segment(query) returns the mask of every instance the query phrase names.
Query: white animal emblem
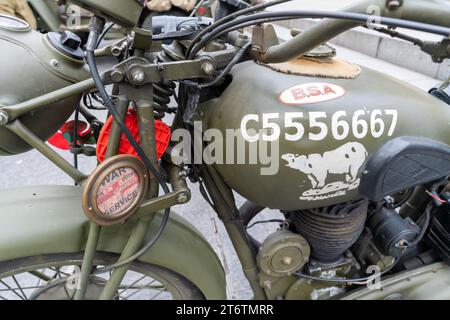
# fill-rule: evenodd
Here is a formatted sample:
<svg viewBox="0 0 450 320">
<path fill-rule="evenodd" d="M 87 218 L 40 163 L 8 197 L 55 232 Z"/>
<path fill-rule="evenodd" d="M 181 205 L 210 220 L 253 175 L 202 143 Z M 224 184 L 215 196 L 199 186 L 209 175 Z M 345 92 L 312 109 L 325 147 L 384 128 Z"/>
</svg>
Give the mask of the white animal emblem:
<svg viewBox="0 0 450 320">
<path fill-rule="evenodd" d="M 323 155 L 318 154 L 302 155 L 286 154 L 281 157 L 288 162 L 287 166 L 305 173 L 311 182 L 313 189 L 324 187 L 329 174 L 345 174 L 345 179 L 347 184 L 351 184 L 356 181 L 359 170 L 364 163 L 368 154 L 366 149 L 362 144 L 355 142 L 350 142 L 332 151 L 325 152 Z"/>
</svg>

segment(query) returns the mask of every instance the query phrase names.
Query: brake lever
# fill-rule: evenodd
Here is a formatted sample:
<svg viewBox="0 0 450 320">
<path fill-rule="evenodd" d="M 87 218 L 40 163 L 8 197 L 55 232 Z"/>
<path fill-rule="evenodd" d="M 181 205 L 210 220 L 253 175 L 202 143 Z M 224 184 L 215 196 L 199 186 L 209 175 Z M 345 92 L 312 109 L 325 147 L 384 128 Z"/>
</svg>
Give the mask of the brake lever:
<svg viewBox="0 0 450 320">
<path fill-rule="evenodd" d="M 430 55 L 432 59 L 435 63 L 442 63 L 445 59 L 450 58 L 450 38 L 444 38 L 443 40 L 438 42 L 432 41 L 424 41 L 421 46 L 421 50 Z"/>
</svg>

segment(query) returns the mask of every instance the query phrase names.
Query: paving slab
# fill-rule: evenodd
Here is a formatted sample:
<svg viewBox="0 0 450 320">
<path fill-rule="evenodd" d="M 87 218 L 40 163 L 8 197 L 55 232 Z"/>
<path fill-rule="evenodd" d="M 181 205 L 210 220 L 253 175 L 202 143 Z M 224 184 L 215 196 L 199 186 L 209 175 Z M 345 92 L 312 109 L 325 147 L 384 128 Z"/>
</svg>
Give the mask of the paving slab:
<svg viewBox="0 0 450 320">
<path fill-rule="evenodd" d="M 397 65 L 421 73 L 430 77 L 445 80 L 450 77 L 450 69 L 448 61 L 441 64 L 437 64 L 433 62 L 430 56 L 423 52 L 416 46 L 409 42 L 362 27 L 357 27 L 342 34 L 330 40 L 330 42 L 350 49 Z M 322 0 L 295 0 L 268 8 L 269 11 L 295 10 L 325 10 L 330 11 L 343 10 L 350 5 L 359 2 L 359 0 L 336 0 L 332 1 Z M 277 23 L 284 27 L 305 30 L 320 22 L 320 19 L 295 19 L 288 21 L 281 21 Z M 413 30 L 398 28 L 397 31 L 413 37 L 428 41 L 438 41 L 442 39 L 441 36 Z"/>
</svg>

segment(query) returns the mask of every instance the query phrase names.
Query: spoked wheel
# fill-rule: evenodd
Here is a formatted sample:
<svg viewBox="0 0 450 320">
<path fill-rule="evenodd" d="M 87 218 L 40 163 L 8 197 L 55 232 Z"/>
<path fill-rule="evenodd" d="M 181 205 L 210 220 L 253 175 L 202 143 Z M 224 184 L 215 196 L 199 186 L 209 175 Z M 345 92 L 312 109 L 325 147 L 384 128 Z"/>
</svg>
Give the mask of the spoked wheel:
<svg viewBox="0 0 450 320">
<path fill-rule="evenodd" d="M 77 285 L 77 274 L 82 263 L 83 254 L 79 253 L 72 254 L 62 254 L 31 257 L 0 263 L 0 300 L 73 300 Z M 116 294 L 114 300 L 199 300 L 204 298 L 199 289 L 191 282 L 173 271 L 157 266 L 138 262 L 134 262 L 130 267 Z M 91 276 L 87 288 L 86 299 L 95 300 L 99 297 L 111 272 Z M 97 253 L 94 262 L 94 269 L 117 262 L 118 257 L 116 254 Z"/>
</svg>

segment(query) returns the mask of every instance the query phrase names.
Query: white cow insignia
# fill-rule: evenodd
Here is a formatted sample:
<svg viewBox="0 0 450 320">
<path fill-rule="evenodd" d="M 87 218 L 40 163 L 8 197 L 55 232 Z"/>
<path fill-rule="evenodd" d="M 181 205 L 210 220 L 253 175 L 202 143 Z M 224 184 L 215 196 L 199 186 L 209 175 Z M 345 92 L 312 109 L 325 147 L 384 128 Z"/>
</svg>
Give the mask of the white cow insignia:
<svg viewBox="0 0 450 320">
<path fill-rule="evenodd" d="M 318 154 L 302 155 L 286 154 L 281 157 L 286 161 L 288 167 L 298 170 L 307 175 L 313 188 L 304 192 L 300 197 L 301 200 L 309 200 L 307 201 L 321 200 L 333 197 L 345 195 L 347 191 L 355 189 L 359 186 L 360 182 L 358 174 L 368 155 L 367 151 L 361 143 L 355 142 L 349 142 L 334 150 L 326 152 L 322 155 Z M 341 175 L 345 176 L 344 180 L 327 183 L 330 174 Z"/>
</svg>

